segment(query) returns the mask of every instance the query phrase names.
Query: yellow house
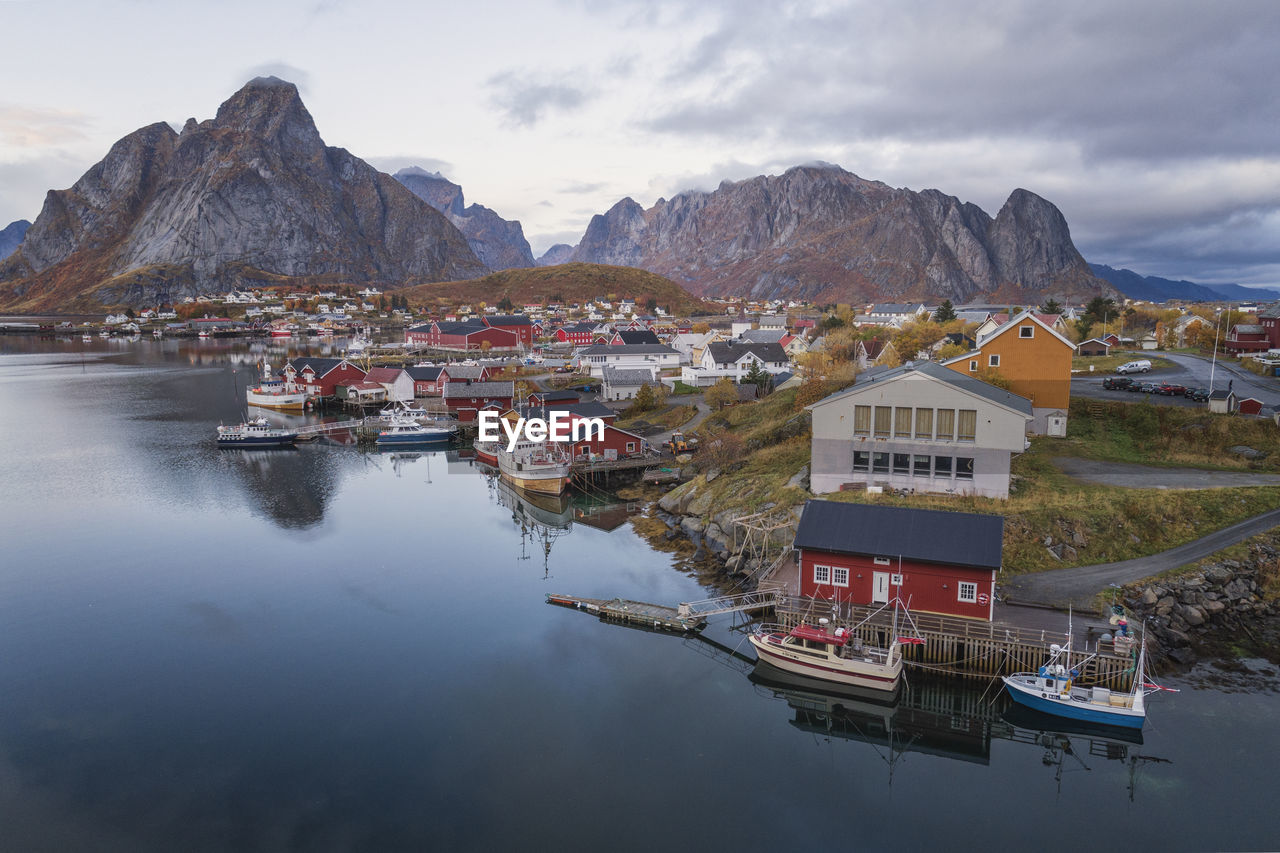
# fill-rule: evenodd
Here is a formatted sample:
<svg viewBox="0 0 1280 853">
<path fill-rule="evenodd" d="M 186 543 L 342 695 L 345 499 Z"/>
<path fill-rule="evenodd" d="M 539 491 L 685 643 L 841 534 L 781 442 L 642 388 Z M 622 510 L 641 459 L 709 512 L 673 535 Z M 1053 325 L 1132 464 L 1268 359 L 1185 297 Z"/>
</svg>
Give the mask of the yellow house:
<svg viewBox="0 0 1280 853">
<path fill-rule="evenodd" d="M 944 362 L 946 366 L 958 372 L 973 375 L 989 371 L 1007 380 L 1013 393 L 1031 400 L 1034 418 L 1028 424 L 1029 433 L 1065 437 L 1070 394 L 1071 368 L 1075 345 L 1044 322 L 1033 312 L 1028 310 L 1017 315 L 1008 322 L 980 338 L 975 350 Z"/>
</svg>

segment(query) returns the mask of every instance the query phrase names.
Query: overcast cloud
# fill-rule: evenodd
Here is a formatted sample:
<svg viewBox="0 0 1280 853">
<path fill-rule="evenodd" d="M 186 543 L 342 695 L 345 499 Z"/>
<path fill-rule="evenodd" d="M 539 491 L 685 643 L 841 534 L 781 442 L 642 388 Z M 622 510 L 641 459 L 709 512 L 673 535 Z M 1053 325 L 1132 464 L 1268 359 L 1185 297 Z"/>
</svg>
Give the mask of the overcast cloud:
<svg viewBox="0 0 1280 853">
<path fill-rule="evenodd" d="M 298 1 L 263 6 L 233 1 L 216 14 L 200 4 L 0 3 L 0 27 L 12 35 L 0 66 L 13 81 L 0 110 L 0 222 L 36 216 L 46 188 L 68 186 L 122 135 L 152 121 L 192 115 L 206 119 L 240 81 L 262 73 L 298 82 L 324 138 L 384 168 L 415 165 L 443 172 L 474 200 L 522 223 L 537 253 L 559 240 L 577 241 L 589 218 L 627 195 L 642 203 L 819 159 L 895 186 L 940 189 L 995 213 L 1017 186 L 1037 192 L 1063 209 L 1077 245 L 1089 260 L 1177 278 L 1280 285 L 1280 109 L 1273 82 L 1280 78 L 1280 4 L 1268 2 L 940 2 L 614 2 L 610 0 L 491 2 L 448 7 L 376 1 L 356 7 Z M 110 46 L 137 30 L 152 36 L 124 55 Z M 45 61 L 51 44 L 59 44 L 59 64 Z"/>
</svg>

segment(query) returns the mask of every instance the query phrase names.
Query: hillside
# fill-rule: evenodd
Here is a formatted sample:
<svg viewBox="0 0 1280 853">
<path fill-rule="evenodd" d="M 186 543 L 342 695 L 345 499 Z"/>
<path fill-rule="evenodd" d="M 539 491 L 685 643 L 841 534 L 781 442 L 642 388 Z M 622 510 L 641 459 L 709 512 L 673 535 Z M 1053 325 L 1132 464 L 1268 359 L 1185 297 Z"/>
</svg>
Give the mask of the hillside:
<svg viewBox="0 0 1280 853">
<path fill-rule="evenodd" d="M 641 307 L 651 297 L 662 307 L 679 316 L 713 312 L 712 308 L 671 280 L 659 275 L 634 268 L 582 263 L 571 263 L 556 266 L 505 270 L 477 279 L 416 285 L 396 292 L 407 297 L 413 306 L 483 302 L 494 306 L 505 297 L 516 307 L 544 301 L 570 303 L 602 298 L 611 300 L 626 297 L 634 298 Z"/>
<path fill-rule="evenodd" d="M 1172 280 L 1155 276 L 1145 276 L 1131 270 L 1090 263 L 1090 267 L 1094 274 L 1112 284 L 1127 298 L 1159 302 L 1167 300 L 1179 300 L 1208 302 L 1231 301 L 1270 300 L 1280 298 L 1280 291 L 1270 288 L 1250 288 L 1235 284 L 1202 284 L 1184 280 Z"/>
</svg>

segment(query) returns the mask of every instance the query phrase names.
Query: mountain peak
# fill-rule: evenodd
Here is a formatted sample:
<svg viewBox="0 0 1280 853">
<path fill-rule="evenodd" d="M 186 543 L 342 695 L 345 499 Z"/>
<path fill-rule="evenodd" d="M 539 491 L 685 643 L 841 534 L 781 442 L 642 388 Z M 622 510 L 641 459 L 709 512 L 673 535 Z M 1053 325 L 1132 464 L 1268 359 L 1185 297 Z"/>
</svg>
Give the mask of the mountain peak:
<svg viewBox="0 0 1280 853">
<path fill-rule="evenodd" d="M 315 147 L 323 147 L 319 133 L 294 84 L 275 77 L 255 77 L 219 106 L 213 124 L 214 128 L 232 130 L 280 142 L 289 141 Z"/>
</svg>

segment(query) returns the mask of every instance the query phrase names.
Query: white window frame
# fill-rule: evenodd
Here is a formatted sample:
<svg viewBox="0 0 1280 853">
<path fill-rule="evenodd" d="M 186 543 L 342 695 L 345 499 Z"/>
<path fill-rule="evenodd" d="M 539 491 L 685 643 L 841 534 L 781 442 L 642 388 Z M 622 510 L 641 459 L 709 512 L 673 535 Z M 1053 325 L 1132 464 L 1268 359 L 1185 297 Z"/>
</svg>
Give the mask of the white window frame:
<svg viewBox="0 0 1280 853">
<path fill-rule="evenodd" d="M 631 453 L 636 452 L 636 442 L 630 441 L 626 443 L 626 451 L 624 452 Z"/>
<path fill-rule="evenodd" d="M 1035 329 L 1034 325 L 1023 325 L 1019 327 L 1019 339 L 1030 339 L 1034 338 L 1034 333 Z"/>
<path fill-rule="evenodd" d="M 822 585 L 830 585 L 831 571 L 831 566 L 825 565 L 814 564 L 813 569 L 813 580 L 815 584 Z"/>
<path fill-rule="evenodd" d="M 978 590 L 978 586 L 976 582 L 962 582 L 957 583 L 957 601 L 964 603 L 977 603 Z"/>
<path fill-rule="evenodd" d="M 1000 363 L 1000 355 L 994 353 L 989 355 L 988 360 L 988 366 L 994 368 L 999 367 Z"/>
<path fill-rule="evenodd" d="M 891 586 L 895 586 L 900 587 L 903 585 L 903 575 L 899 573 L 893 573 L 890 577 L 890 582 Z"/>
<path fill-rule="evenodd" d="M 838 587 L 849 587 L 849 569 L 845 567 L 833 566 L 831 576 L 831 585 Z"/>
<path fill-rule="evenodd" d="M 887 557 L 874 557 L 874 565 L 891 565 L 891 560 Z"/>
</svg>

